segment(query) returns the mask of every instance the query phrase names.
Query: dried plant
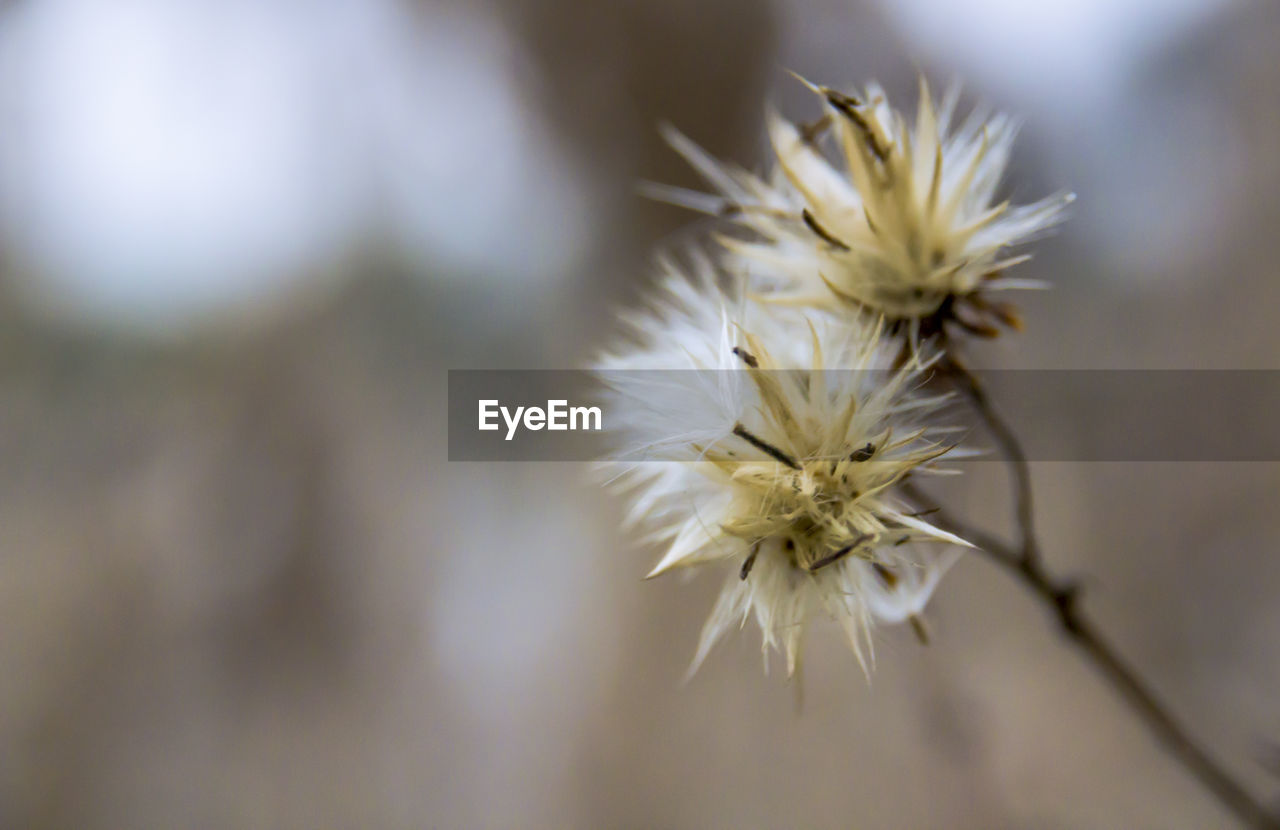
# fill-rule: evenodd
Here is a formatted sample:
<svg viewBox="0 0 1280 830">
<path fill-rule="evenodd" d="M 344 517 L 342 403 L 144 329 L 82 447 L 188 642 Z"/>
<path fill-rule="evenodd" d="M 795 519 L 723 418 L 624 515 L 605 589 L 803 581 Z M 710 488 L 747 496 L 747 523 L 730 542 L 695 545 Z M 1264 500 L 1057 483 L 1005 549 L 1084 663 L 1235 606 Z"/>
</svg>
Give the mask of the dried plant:
<svg viewBox="0 0 1280 830">
<path fill-rule="evenodd" d="M 600 369 L 613 391 L 610 411 L 617 414 L 620 434 L 638 444 L 632 451 L 645 460 L 625 464 L 613 481 L 637 494 L 628 518 L 669 547 L 650 577 L 681 567 L 728 563 L 726 586 L 706 626 L 694 662 L 695 669 L 723 633 L 753 614 L 763 634 L 765 657 L 773 645 L 784 650 L 789 676 L 798 669 L 807 622 L 824 612 L 840 621 L 859 661 L 868 666 L 871 620 L 921 623 L 917 615 L 955 555 L 932 548 L 969 544 L 921 518 L 895 487 L 910 475 L 939 472 L 938 462 L 959 454 L 942 440 L 949 430 L 936 424 L 937 412 L 949 396 L 921 393 L 928 359 L 887 370 L 892 355 L 879 325 L 864 318 L 780 310 L 746 296 L 736 300 L 718 289 L 713 268 L 703 260 L 691 280 L 673 269 L 659 292 L 658 310 L 629 319 L 636 343 L 600 360 Z"/>
<path fill-rule="evenodd" d="M 996 292 L 1040 285 L 1007 273 L 1029 257 L 1009 252 L 1058 222 L 1072 197 L 1063 193 L 1023 206 L 995 202 L 1016 130 L 1010 117 L 977 113 L 957 124 L 955 90 L 936 104 L 923 80 L 914 124 L 892 108 L 879 86 L 844 93 L 806 82 L 825 108 L 817 121 L 799 127 L 770 112 L 768 127 L 776 163 L 765 177 L 718 162 L 670 127 L 665 135 L 717 192 L 710 195 L 650 184 L 649 195 L 722 218 L 734 232 L 715 236 L 720 249 L 715 262 L 695 253 L 684 266 L 668 260 L 651 309 L 623 317 L 630 337 L 597 361 L 632 456 L 612 480 L 632 498 L 629 520 L 667 548 L 651 577 L 677 567 L 721 568 L 727 581 L 697 648 L 693 669 L 727 630 L 755 616 L 766 651 L 781 649 L 790 675 L 800 664 L 806 627 L 817 615 L 837 618 L 859 660 L 868 667 L 871 623 L 911 621 L 923 638 L 922 610 L 947 568 L 966 546 L 1013 573 L 1049 608 L 1066 634 L 1177 758 L 1247 826 L 1280 829 L 1280 822 L 1196 742 L 1082 611 L 1077 586 L 1049 575 L 1039 550 L 1027 460 L 1016 436 L 957 353 L 965 335 L 995 336 L 1003 326 L 1021 330 L 1019 313 Z M 964 452 L 947 442 L 946 403 L 957 392 L 983 420 L 1010 466 L 1020 539 L 1012 545 L 936 506 L 917 480 Z"/>
</svg>

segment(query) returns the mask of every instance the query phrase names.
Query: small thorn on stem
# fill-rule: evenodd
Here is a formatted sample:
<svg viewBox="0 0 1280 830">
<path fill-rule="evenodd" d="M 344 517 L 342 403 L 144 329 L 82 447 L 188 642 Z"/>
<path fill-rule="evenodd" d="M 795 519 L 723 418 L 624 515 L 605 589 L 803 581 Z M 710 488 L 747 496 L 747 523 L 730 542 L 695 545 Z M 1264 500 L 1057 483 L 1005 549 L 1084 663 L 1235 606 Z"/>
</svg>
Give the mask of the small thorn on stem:
<svg viewBox="0 0 1280 830">
<path fill-rule="evenodd" d="M 1051 598 L 1058 610 L 1060 620 L 1063 626 L 1068 632 L 1077 633 L 1080 629 L 1080 621 L 1077 611 L 1081 588 L 1077 583 L 1072 582 L 1052 591 Z"/>
</svg>

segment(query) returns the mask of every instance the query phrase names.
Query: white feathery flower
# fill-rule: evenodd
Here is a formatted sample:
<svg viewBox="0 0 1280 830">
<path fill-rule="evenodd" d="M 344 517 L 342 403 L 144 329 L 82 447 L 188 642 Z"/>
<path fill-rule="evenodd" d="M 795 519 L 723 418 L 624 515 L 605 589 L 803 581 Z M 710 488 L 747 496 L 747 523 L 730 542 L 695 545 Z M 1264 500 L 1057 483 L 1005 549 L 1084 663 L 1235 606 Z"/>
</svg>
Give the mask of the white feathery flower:
<svg viewBox="0 0 1280 830">
<path fill-rule="evenodd" d="M 1006 277 L 1006 270 L 1030 257 L 1003 254 L 1059 221 L 1072 194 L 1058 194 L 1027 205 L 993 204 L 1017 130 L 1011 117 L 976 112 L 953 129 L 958 92 L 954 89 L 936 106 L 923 79 L 914 126 L 890 106 L 883 89 L 873 84 L 857 96 L 809 85 L 824 101 L 826 114 L 812 125 L 797 127 L 770 111 L 767 126 L 778 164 L 767 179 L 717 161 L 672 128 L 665 129 L 667 139 L 719 193 L 718 197 L 658 185 L 648 188 L 653 197 L 722 217 L 750 233 L 751 239 L 721 238 L 734 258 L 734 268 L 776 285 L 771 300 L 806 306 L 832 308 L 853 305 L 883 316 L 896 328 L 909 332 L 913 343 L 945 332 L 949 322 L 981 336 L 995 336 L 998 323 L 1021 328 L 1012 306 L 991 300 L 991 291 L 1041 286 L 1037 282 Z M 821 147 L 823 133 L 834 133 L 840 164 L 831 163 Z"/>
<path fill-rule="evenodd" d="M 754 616 L 762 631 L 764 653 L 780 648 L 792 675 L 800 661 L 806 625 L 822 613 L 838 619 L 864 668 L 873 620 L 917 622 L 922 608 L 963 540 L 928 523 L 895 493 L 895 485 L 914 472 L 937 472 L 935 461 L 956 453 L 938 440 L 946 430 L 925 425 L 947 398 L 921 392 L 928 358 L 892 370 L 893 345 L 881 335 L 883 324 L 771 306 L 751 297 L 733 298 L 717 288 L 715 269 L 704 260 L 697 262 L 691 280 L 670 264 L 653 311 L 628 318 L 633 343 L 602 358 L 596 368 L 608 391 L 608 410 L 634 461 L 605 462 L 618 484 L 632 494 L 628 523 L 648 530 L 647 540 L 667 546 L 651 576 L 696 565 L 721 562 L 728 574 L 725 587 L 704 629 L 694 662 L 694 670 L 724 632 Z"/>
</svg>

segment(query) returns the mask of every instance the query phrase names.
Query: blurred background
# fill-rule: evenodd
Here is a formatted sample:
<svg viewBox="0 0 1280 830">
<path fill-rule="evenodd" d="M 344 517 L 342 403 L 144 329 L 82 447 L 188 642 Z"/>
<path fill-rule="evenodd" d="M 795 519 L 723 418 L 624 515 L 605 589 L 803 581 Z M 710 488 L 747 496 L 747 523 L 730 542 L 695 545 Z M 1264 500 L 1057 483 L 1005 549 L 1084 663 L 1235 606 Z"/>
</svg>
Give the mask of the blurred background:
<svg viewBox="0 0 1280 830">
<path fill-rule="evenodd" d="M 907 629 L 877 632 L 878 669 L 868 683 L 835 630 L 820 627 L 810 647 L 803 707 L 780 675 L 762 676 L 755 631 L 724 643 L 687 687 L 680 683 L 720 579 L 641 581 L 657 556 L 618 531 L 621 505 L 595 488 L 581 464 L 448 463 L 444 384 L 448 368 L 578 368 L 649 282 L 652 246 L 685 235 L 690 217 L 635 196 L 635 181 L 696 182 L 655 131 L 667 119 L 715 153 L 757 168 L 763 163 L 762 108 L 767 99 L 798 120 L 817 109 L 784 68 L 836 86 L 876 79 L 912 108 L 916 71 L 1026 119 L 1009 187 L 1023 201 L 1066 187 L 1080 195 L 1071 220 L 1022 271 L 1056 286 L 1022 298 L 1030 331 L 976 350 L 973 362 L 995 368 L 1280 368 L 1280 153 L 1280 4 L 1237 0 L 703 0 L 502 0 L 413 4 L 407 0 L 13 0 L 0 4 L 0 826 L 17 828 L 510 827 L 1209 828 L 1231 821 L 1151 740 L 1010 579 L 976 556 L 960 561 L 930 608 L 934 644 L 921 648 Z M 1181 716 L 1257 793 L 1280 795 L 1280 535 L 1280 464 L 1036 464 L 1040 522 L 1051 567 L 1085 580 L 1088 607 Z M 1004 482 L 996 465 L 978 465 L 953 498 L 977 520 L 1008 527 Z"/>
</svg>

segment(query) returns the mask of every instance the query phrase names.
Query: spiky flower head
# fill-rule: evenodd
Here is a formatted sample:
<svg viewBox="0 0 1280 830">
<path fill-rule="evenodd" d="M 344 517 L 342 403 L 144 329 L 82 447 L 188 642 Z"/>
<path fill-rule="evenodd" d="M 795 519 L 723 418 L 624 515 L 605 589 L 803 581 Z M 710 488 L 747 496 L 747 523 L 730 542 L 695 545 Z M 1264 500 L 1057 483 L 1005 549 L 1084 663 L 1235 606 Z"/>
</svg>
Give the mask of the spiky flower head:
<svg viewBox="0 0 1280 830">
<path fill-rule="evenodd" d="M 952 322 L 971 333 L 994 337 L 1000 324 L 1021 328 L 1015 309 L 991 296 L 1004 289 L 1034 287 L 1041 284 L 1009 277 L 1006 272 L 1029 256 L 1007 256 L 1008 250 L 1058 222 L 1073 196 L 1061 193 L 1024 206 L 995 201 L 1017 129 L 1008 116 L 975 113 L 953 128 L 958 94 L 954 88 L 936 105 L 922 78 L 914 126 L 891 107 L 883 90 L 874 84 L 854 95 L 810 84 L 823 101 L 825 115 L 809 126 L 796 126 L 770 111 L 766 119 L 777 166 L 766 179 L 717 161 L 673 129 L 666 129 L 667 138 L 720 193 L 714 197 L 666 187 L 651 187 L 652 196 L 721 216 L 750 233 L 748 238 L 727 237 L 722 240 L 736 258 L 735 267 L 777 285 L 772 300 L 816 307 L 856 306 L 884 316 L 895 329 L 910 333 L 913 343 L 945 332 Z"/>
<path fill-rule="evenodd" d="M 963 540 L 927 523 L 894 490 L 910 474 L 937 471 L 936 462 L 950 451 L 935 428 L 923 426 L 946 401 L 918 390 L 927 360 L 889 371 L 890 354 L 878 324 L 769 306 L 749 297 L 734 298 L 716 289 L 714 268 L 704 259 L 691 279 L 671 264 L 653 311 L 628 318 L 633 343 L 602 358 L 597 369 L 611 395 L 609 411 L 631 453 L 614 480 L 633 496 L 628 522 L 648 529 L 648 539 L 665 545 L 665 552 L 650 577 L 678 568 L 719 565 L 727 576 L 723 591 L 704 629 L 694 662 L 695 669 L 724 632 L 754 616 L 762 632 L 765 656 L 773 647 L 784 651 L 789 675 L 800 662 L 806 625 L 822 613 L 840 620 L 855 653 L 865 667 L 872 621 L 914 621 Z"/>
</svg>

